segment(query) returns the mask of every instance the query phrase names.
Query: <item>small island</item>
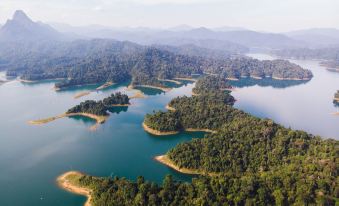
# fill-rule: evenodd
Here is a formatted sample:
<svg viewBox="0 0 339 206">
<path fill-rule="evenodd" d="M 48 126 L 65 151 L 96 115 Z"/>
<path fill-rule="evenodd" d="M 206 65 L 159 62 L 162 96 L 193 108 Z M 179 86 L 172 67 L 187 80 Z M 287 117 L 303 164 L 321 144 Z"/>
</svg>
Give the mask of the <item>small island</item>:
<svg viewBox="0 0 339 206">
<path fill-rule="evenodd" d="M 334 96 L 333 103 L 335 106 L 339 107 L 339 89 L 335 94 Z"/>
<path fill-rule="evenodd" d="M 65 113 L 57 116 L 38 120 L 30 121 L 27 123 L 34 125 L 38 125 L 45 124 L 58 119 L 65 117 L 78 116 L 82 116 L 90 118 L 96 120 L 97 124 L 90 128 L 93 130 L 96 129 L 98 125 L 104 123 L 107 119 L 109 115 L 107 112 L 111 107 L 121 106 L 125 107 L 130 105 L 130 98 L 125 94 L 120 93 L 122 92 L 118 92 L 108 97 L 98 101 L 91 100 L 87 100 L 71 108 Z"/>
</svg>

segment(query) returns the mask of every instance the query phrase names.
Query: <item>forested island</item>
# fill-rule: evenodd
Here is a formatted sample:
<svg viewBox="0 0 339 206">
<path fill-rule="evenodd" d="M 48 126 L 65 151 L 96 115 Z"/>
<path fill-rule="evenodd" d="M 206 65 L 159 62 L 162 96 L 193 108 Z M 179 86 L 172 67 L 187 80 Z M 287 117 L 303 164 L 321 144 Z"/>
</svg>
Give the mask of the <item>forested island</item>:
<svg viewBox="0 0 339 206">
<path fill-rule="evenodd" d="M 313 49 L 305 48 L 293 49 L 277 50 L 273 52 L 273 53 L 278 56 L 284 58 L 301 59 L 322 60 L 321 65 L 322 65 L 326 67 L 330 70 L 339 72 L 339 48 L 337 47 L 334 47 L 330 48 Z"/>
<path fill-rule="evenodd" d="M 165 176 L 162 186 L 149 182 L 140 177 L 134 182 L 123 178 L 102 178 L 76 173 L 65 174 L 65 178 L 70 184 L 79 188 L 84 188 L 90 191 L 90 204 L 94 205 L 335 205 L 338 197 L 338 178 L 337 161 L 339 141 L 331 139 L 325 139 L 300 131 L 289 129 L 275 123 L 271 120 L 257 118 L 232 107 L 234 99 L 228 92 L 222 91 L 218 87 L 209 92 L 190 97 L 177 97 L 168 104 L 176 111 L 158 112 L 145 116 L 145 123 L 154 129 L 162 131 L 176 131 L 186 127 L 212 129 L 214 133 L 207 134 L 204 138 L 194 139 L 188 142 L 181 143 L 169 151 L 166 155 L 157 157 L 156 159 L 178 171 L 190 174 L 200 174 L 191 183 L 177 182 L 170 176 Z M 207 79 L 201 81 L 198 85 Z"/>
<path fill-rule="evenodd" d="M 83 102 L 68 110 L 66 113 L 88 113 L 100 116 L 105 116 L 107 115 L 107 111 L 110 107 L 117 106 L 129 106 L 130 102 L 129 101 L 129 97 L 125 94 L 120 93 L 122 92 L 118 92 L 108 97 L 98 101 L 90 100 Z"/>
<path fill-rule="evenodd" d="M 193 74 L 197 74 L 201 75 L 205 73 L 215 74 L 223 78 L 236 79 L 245 77 L 262 78 L 269 78 L 291 80 L 306 80 L 312 78 L 312 73 L 308 70 L 304 69 L 297 65 L 284 60 L 262 61 L 243 56 L 219 58 L 211 58 L 203 56 L 199 56 L 189 55 L 191 47 L 188 47 L 180 53 L 172 52 L 167 49 L 150 46 L 143 46 L 129 42 L 121 42 L 112 40 L 97 39 L 93 40 L 79 40 L 71 42 L 54 42 L 48 45 L 32 44 L 13 45 L 6 47 L 6 52 L 0 54 L 0 59 L 2 60 L 1 69 L 7 70 L 7 75 L 14 76 L 20 76 L 21 79 L 32 81 L 50 79 L 64 79 L 54 85 L 58 89 L 62 89 L 71 86 L 90 84 L 103 84 L 107 82 L 122 83 L 120 82 L 132 81 L 131 85 L 145 85 L 161 87 L 166 87 L 160 79 L 190 78 Z"/>
<path fill-rule="evenodd" d="M 90 129 L 96 129 L 97 125 L 105 122 L 109 115 L 107 111 L 112 107 L 121 106 L 125 107 L 130 105 L 130 98 L 125 94 L 120 93 L 122 92 L 118 92 L 110 96 L 98 101 L 91 100 L 87 100 L 69 109 L 66 113 L 52 117 L 44 119 L 29 121 L 29 124 L 36 125 L 38 125 L 45 124 L 60 118 L 75 116 L 83 116 L 96 120 L 97 124 L 93 127 Z"/>
<path fill-rule="evenodd" d="M 339 89 L 335 94 L 334 96 L 333 103 L 337 106 L 339 106 Z"/>
</svg>

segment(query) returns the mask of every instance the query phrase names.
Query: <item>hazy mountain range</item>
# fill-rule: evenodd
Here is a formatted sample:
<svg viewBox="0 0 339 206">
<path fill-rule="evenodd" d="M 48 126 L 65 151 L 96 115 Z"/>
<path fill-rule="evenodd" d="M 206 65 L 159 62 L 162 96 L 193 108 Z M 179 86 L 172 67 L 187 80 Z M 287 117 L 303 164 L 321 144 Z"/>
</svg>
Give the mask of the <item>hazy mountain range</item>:
<svg viewBox="0 0 339 206">
<path fill-rule="evenodd" d="M 14 14 L 12 19 L 7 21 L 0 29 L 0 41 L 5 42 L 31 41 L 59 40 L 65 39 L 63 38 L 67 37 L 50 26 L 46 24 L 39 22 L 33 22 L 23 11 L 18 10 Z"/>
<path fill-rule="evenodd" d="M 154 29 L 142 27 L 134 28 L 116 28 L 94 25 L 79 27 L 71 26 L 66 24 L 54 23 L 50 25 L 33 21 L 21 10 L 16 11 L 12 19 L 7 21 L 0 29 L 0 42 L 20 42 L 24 41 L 28 42 L 41 41 L 61 41 L 79 39 L 104 38 L 125 41 L 129 41 L 145 45 L 168 45 L 172 46 L 193 45 L 203 48 L 240 53 L 246 52 L 250 49 L 263 51 L 270 50 L 305 48 L 310 48 L 331 47 L 339 45 L 339 30 L 335 29 L 312 29 L 289 32 L 284 34 L 257 32 L 238 27 L 223 27 L 211 29 L 203 27 L 196 28 L 186 25 L 181 25 L 167 29 Z"/>
</svg>

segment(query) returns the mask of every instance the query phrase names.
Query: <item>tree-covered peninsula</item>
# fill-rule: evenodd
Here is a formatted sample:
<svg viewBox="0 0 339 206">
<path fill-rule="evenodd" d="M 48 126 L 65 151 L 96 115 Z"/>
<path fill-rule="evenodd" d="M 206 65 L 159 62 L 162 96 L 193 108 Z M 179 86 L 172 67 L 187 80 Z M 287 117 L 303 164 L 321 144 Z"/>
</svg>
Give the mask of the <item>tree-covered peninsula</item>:
<svg viewBox="0 0 339 206">
<path fill-rule="evenodd" d="M 165 49 L 149 46 L 143 46 L 129 42 L 122 42 L 110 40 L 97 39 L 93 40 L 79 40 L 72 42 L 55 42 L 48 44 L 26 44 L 18 45 L 14 44 L 6 48 L 6 52 L 0 52 L 1 69 L 7 70 L 7 75 L 14 76 L 19 76 L 24 80 L 64 79 L 54 85 L 59 89 L 77 85 L 92 84 L 111 82 L 117 83 L 132 80 L 132 85 L 149 85 L 163 87 L 163 83 L 158 79 L 170 79 L 184 77 L 190 77 L 194 74 L 212 73 L 224 78 L 238 79 L 243 77 L 268 78 L 295 80 L 304 80 L 312 78 L 312 73 L 308 70 L 304 69 L 297 65 L 284 60 L 261 61 L 247 57 L 238 57 L 212 58 L 188 55 L 190 48 L 186 48 L 187 54 L 185 52 L 177 53 Z"/>
<path fill-rule="evenodd" d="M 87 190 L 90 197 L 89 202 L 94 205 L 208 205 L 336 205 L 338 198 L 338 150 L 339 144 L 337 140 L 325 139 L 300 131 L 289 129 L 275 123 L 271 120 L 257 118 L 236 109 L 232 107 L 232 101 L 227 101 L 219 96 L 231 96 L 230 94 L 219 91 L 192 97 L 179 97 L 171 101 L 170 106 L 175 107 L 175 112 L 171 111 L 158 113 L 146 116 L 145 120 L 151 121 L 161 129 L 168 130 L 177 129 L 184 126 L 215 129 L 216 133 L 209 134 L 204 137 L 179 144 L 158 160 L 174 169 L 187 173 L 200 174 L 189 183 L 177 182 L 170 176 L 165 177 L 161 185 L 147 181 L 141 176 L 135 181 L 131 181 L 124 178 L 102 178 L 76 173 L 67 173 L 63 176 L 71 186 Z M 61 187 L 68 188 L 64 181 L 60 181 Z M 187 108 L 190 112 L 184 112 Z M 164 126 L 170 122 L 170 126 Z"/>
<path fill-rule="evenodd" d="M 105 122 L 109 115 L 107 111 L 111 108 L 117 106 L 129 106 L 130 104 L 130 98 L 125 94 L 120 93 L 122 92 L 118 92 L 110 96 L 98 101 L 91 100 L 87 100 L 71 108 L 63 114 L 48 118 L 44 119 L 34 120 L 27 122 L 30 124 L 35 125 L 39 125 L 48 123 L 61 118 L 75 116 L 83 116 L 96 120 L 97 124 L 93 127 L 91 129 L 95 130 L 99 123 L 100 124 Z"/>
<path fill-rule="evenodd" d="M 280 57 L 284 58 L 305 59 L 322 60 L 321 65 L 322 65 L 328 68 L 329 70 L 339 72 L 339 47 L 333 46 L 335 47 L 314 49 L 306 48 L 292 49 L 278 50 L 274 51 L 274 54 L 279 56 Z"/>
</svg>

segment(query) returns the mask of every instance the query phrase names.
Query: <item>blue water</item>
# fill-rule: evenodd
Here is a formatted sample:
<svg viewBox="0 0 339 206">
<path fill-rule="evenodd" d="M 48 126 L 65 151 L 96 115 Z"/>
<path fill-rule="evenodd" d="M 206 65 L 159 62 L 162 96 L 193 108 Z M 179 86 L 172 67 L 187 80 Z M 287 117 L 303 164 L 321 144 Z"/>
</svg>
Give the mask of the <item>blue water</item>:
<svg viewBox="0 0 339 206">
<path fill-rule="evenodd" d="M 333 102 L 334 94 L 339 88 L 339 73 L 331 72 L 320 66 L 318 61 L 298 60 L 289 60 L 292 62 L 312 71 L 314 76 L 310 81 L 302 83 L 298 85 L 290 86 L 283 88 L 274 88 L 274 86 L 260 86 L 256 85 L 247 87 L 238 88 L 231 94 L 238 100 L 234 106 L 259 117 L 274 119 L 275 121 L 293 129 L 304 130 L 315 135 L 320 135 L 327 138 L 339 139 L 339 116 L 331 114 L 339 111 L 339 108 L 334 106 Z M 250 54 L 249 56 L 259 59 L 274 59 L 274 57 L 261 54 Z"/>
<path fill-rule="evenodd" d="M 188 141 L 193 137 L 202 137 L 204 133 L 182 133 L 177 135 L 157 137 L 146 133 L 141 126 L 145 114 L 157 110 L 164 110 L 165 105 L 174 97 L 184 95 L 190 95 L 193 84 L 174 89 L 166 94 L 158 91 L 144 90 L 149 96 L 144 99 L 132 99 L 132 105 L 127 109 L 114 109 L 108 121 L 93 132 L 88 129 L 95 122 L 86 118 L 66 118 L 44 125 L 36 126 L 28 125 L 27 121 L 53 116 L 63 113 L 69 108 L 87 99 L 101 99 L 119 90 L 130 95 L 134 92 L 126 91 L 126 84 L 116 85 L 99 92 L 93 92 L 89 95 L 78 99 L 72 98 L 76 93 L 97 87 L 98 85 L 79 87 L 59 92 L 52 91 L 54 81 L 47 81 L 42 83 L 28 84 L 13 80 L 0 86 L 0 206 L 12 206 L 41 205 L 52 206 L 81 205 L 85 202 L 85 198 L 77 195 L 71 194 L 57 187 L 55 180 L 58 175 L 70 170 L 78 170 L 96 176 L 122 176 L 133 179 L 142 174 L 147 179 L 161 183 L 163 177 L 167 174 L 172 174 L 177 180 L 190 181 L 191 176 L 180 174 L 153 160 L 154 156 L 164 153 L 177 144 L 184 141 Z M 329 72 L 319 65 L 317 61 L 292 61 L 313 71 L 314 77 L 311 81 L 289 85 L 283 84 L 273 85 L 269 82 L 260 86 L 253 82 L 249 84 L 243 83 L 233 93 L 237 101 L 235 106 L 256 116 L 270 118 L 288 127 L 299 129 L 318 135 L 339 139 L 339 117 L 330 114 L 339 110 L 332 103 L 333 95 L 339 87 L 339 73 Z M 258 58 L 264 59 L 273 58 L 264 55 L 251 55 Z"/>
</svg>

